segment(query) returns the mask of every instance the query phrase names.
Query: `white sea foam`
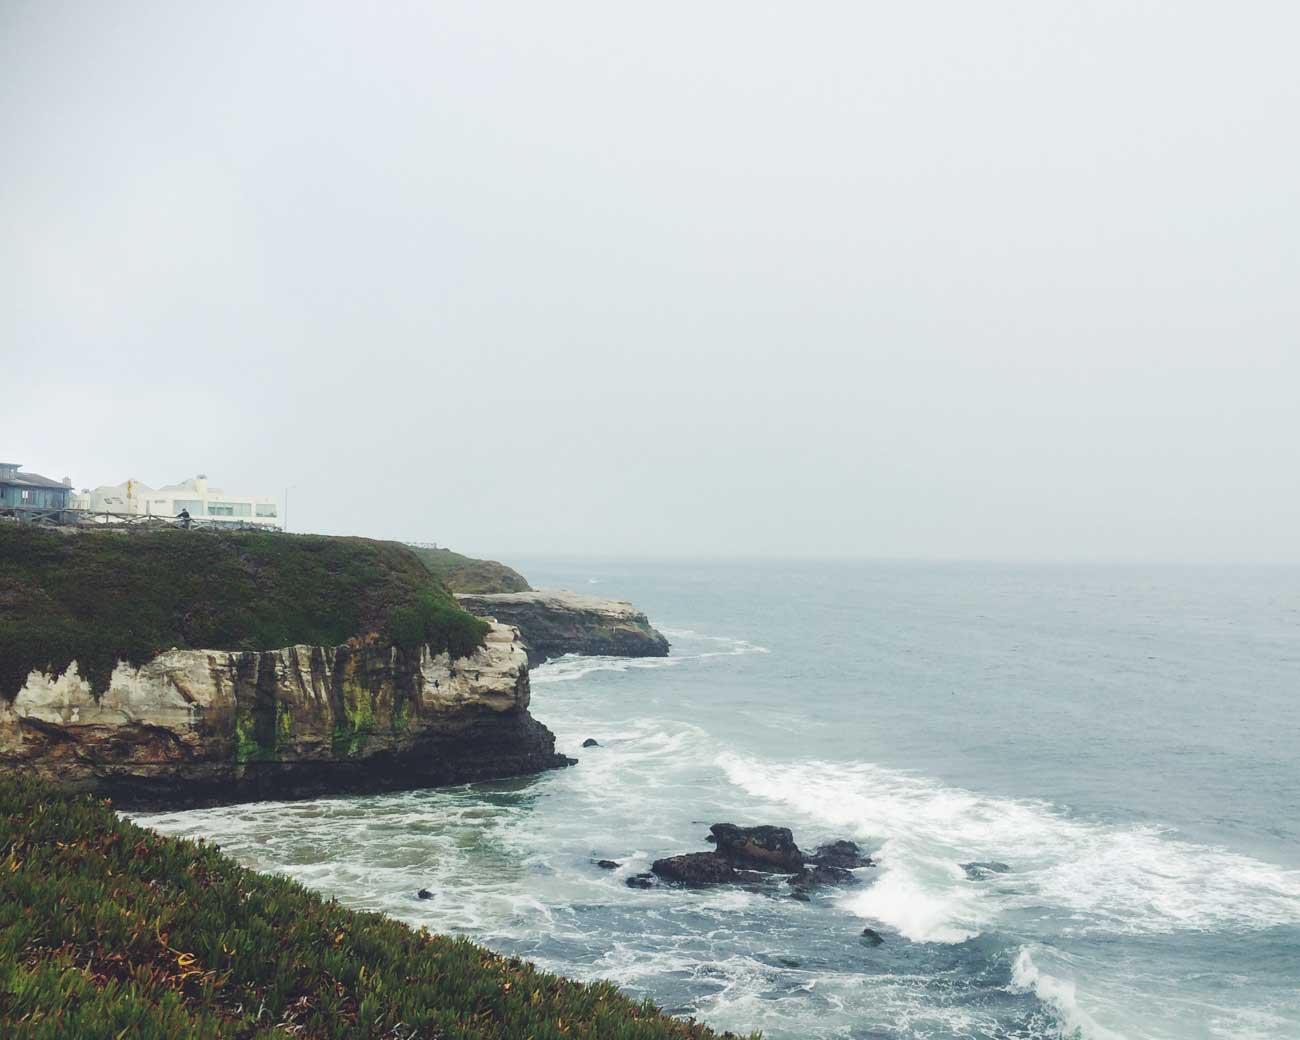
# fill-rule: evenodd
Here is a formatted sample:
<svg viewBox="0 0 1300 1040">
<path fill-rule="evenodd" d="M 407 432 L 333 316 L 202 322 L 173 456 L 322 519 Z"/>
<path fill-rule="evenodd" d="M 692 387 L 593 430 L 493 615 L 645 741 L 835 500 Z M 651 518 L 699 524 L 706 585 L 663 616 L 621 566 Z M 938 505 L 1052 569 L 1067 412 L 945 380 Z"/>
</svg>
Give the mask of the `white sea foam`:
<svg viewBox="0 0 1300 1040">
<path fill-rule="evenodd" d="M 595 655 L 588 656 L 568 654 L 548 661 L 530 671 L 530 680 L 533 685 L 573 681 L 596 672 L 624 672 L 634 669 L 652 669 L 676 666 L 682 659 L 673 657 L 641 658 Z"/>
<path fill-rule="evenodd" d="M 581 655 L 569 654 L 550 660 L 531 670 L 530 677 L 533 685 L 575 681 L 596 672 L 625 672 L 636 669 L 653 669 L 674 667 L 690 661 L 757 653 L 768 654 L 769 650 L 746 640 L 727 637 L 702 635 L 690 630 L 665 628 L 661 631 L 671 639 L 705 644 L 705 647 L 684 647 L 666 657 L 632 657 L 609 655 Z"/>
<path fill-rule="evenodd" d="M 1300 873 L 1222 849 L 1184 841 L 1159 828 L 1116 826 L 1073 818 L 1043 802 L 983 796 L 899 771 L 861 764 L 806 763 L 780 766 L 726 753 L 718 761 L 731 781 L 746 792 L 795 809 L 828 832 L 841 832 L 869 840 L 889 836 L 881 850 L 881 875 L 872 891 L 846 898 L 845 907 L 918 941 L 952 942 L 971 937 L 1003 912 L 1048 906 L 1075 920 L 1079 933 L 1151 934 L 1210 929 L 1238 932 L 1300 922 Z M 1006 861 L 1012 870 L 980 881 L 968 880 L 958 863 L 982 860 Z"/>
</svg>

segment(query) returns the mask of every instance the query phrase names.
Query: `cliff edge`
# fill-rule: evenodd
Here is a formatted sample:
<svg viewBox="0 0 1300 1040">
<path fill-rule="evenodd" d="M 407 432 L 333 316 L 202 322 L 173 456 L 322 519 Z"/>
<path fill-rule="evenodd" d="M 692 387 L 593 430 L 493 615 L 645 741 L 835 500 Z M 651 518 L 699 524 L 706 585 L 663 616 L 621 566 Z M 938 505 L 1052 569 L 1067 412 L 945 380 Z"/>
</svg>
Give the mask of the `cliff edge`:
<svg viewBox="0 0 1300 1040">
<path fill-rule="evenodd" d="M 668 656 L 669 641 L 650 624 L 646 615 L 628 602 L 581 595 L 559 590 L 540 589 L 524 592 L 479 595 L 457 594 L 460 605 L 472 613 L 512 625 L 519 629 L 531 665 L 566 654 L 654 657 Z"/>
</svg>

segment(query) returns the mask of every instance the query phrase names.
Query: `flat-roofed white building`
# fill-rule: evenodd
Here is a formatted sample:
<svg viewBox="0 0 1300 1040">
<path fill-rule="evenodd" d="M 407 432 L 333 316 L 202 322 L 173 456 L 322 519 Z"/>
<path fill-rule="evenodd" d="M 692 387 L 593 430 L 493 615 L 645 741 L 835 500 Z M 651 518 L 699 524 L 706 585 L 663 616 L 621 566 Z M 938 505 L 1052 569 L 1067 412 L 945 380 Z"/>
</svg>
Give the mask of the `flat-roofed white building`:
<svg viewBox="0 0 1300 1040">
<path fill-rule="evenodd" d="M 277 528 L 279 521 L 278 502 L 273 498 L 227 494 L 223 489 L 210 486 L 205 475 L 200 475 L 184 482 L 155 489 L 133 478 L 118 485 L 105 485 L 74 496 L 73 507 L 103 512 L 174 517 L 185 509 L 192 519 L 233 525 L 258 525 Z"/>
</svg>

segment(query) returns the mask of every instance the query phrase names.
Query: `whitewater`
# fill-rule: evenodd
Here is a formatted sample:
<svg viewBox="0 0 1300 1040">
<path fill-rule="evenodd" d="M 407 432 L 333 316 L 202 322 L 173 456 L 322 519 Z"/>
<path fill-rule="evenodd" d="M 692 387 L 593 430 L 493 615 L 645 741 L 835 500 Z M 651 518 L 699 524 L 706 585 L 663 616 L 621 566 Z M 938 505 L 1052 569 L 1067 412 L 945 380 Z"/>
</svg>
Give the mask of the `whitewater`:
<svg viewBox="0 0 1300 1040">
<path fill-rule="evenodd" d="M 723 1029 L 762 1029 L 769 1038 L 1050 1038 L 1160 1040 L 1300 1037 L 1300 862 L 1296 816 L 1300 608 L 1293 574 L 899 565 L 709 565 L 534 561 L 524 569 L 536 584 L 600 585 L 646 609 L 674 643 L 669 659 L 563 658 L 534 670 L 534 710 L 580 765 L 540 777 L 437 791 L 242 806 L 140 817 L 163 832 L 210 838 L 247 865 L 288 874 L 353 906 L 464 935 L 578 978 L 603 978 Z M 863 843 L 877 861 L 854 886 L 822 890 L 805 904 L 776 887 L 640 892 L 623 883 L 659 856 L 702 849 L 709 824 L 722 821 L 789 825 L 804 848 L 843 836 Z M 864 926 L 885 937 L 881 947 L 860 940 Z"/>
</svg>

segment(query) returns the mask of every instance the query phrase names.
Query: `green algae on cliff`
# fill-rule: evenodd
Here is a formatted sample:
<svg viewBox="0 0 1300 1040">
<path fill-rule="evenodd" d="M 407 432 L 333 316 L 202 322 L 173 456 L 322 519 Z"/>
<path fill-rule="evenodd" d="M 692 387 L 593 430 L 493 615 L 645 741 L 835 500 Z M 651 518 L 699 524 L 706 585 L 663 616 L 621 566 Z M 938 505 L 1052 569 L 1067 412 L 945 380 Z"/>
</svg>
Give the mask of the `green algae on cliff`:
<svg viewBox="0 0 1300 1040">
<path fill-rule="evenodd" d="M 305 1036 L 331 1040 L 389 1037 L 404 1040 L 560 1040 L 709 1040 L 719 1035 L 698 1024 L 668 1017 L 648 1002 L 634 1002 L 607 982 L 581 983 L 539 971 L 518 958 L 500 956 L 464 940 L 419 931 L 379 914 L 353 912 L 284 877 L 262 875 L 237 865 L 212 845 L 163 837 L 118 817 L 107 801 L 71 794 L 25 776 L 0 774 L 0 1034 L 32 1040 L 137 1038 L 142 1039 Z"/>
<path fill-rule="evenodd" d="M 260 651 L 296 645 L 336 646 L 352 639 L 382 640 L 407 646 L 425 641 L 435 653 L 448 650 L 461 657 L 483 641 L 487 626 L 459 609 L 444 587 L 405 545 L 368 539 L 244 531 L 60 532 L 0 524 L 0 697 L 12 699 L 33 669 L 60 673 L 74 660 L 95 689 L 102 692 L 119 660 L 138 666 L 170 648 Z M 274 740 L 248 735 L 260 747 L 274 747 Z"/>
</svg>

